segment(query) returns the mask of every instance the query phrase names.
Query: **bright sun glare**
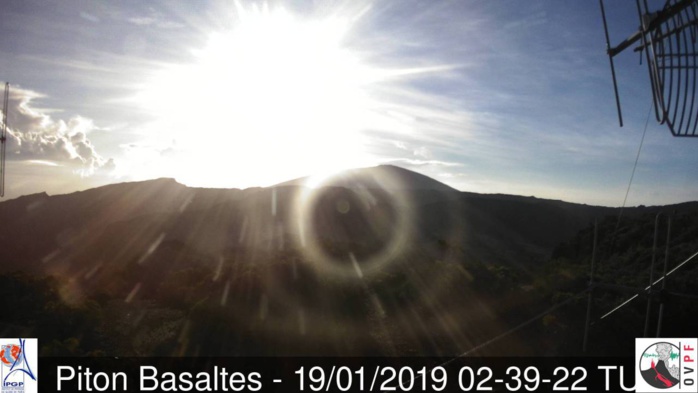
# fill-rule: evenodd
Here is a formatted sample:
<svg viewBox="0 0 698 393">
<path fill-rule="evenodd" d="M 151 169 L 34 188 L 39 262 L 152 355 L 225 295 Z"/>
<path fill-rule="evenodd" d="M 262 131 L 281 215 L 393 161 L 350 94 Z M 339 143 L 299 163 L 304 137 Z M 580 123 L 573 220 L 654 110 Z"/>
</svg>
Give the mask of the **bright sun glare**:
<svg viewBox="0 0 698 393">
<path fill-rule="evenodd" d="M 139 96 L 139 101 L 158 119 L 151 125 L 159 140 L 172 144 L 169 148 L 166 172 L 189 185 L 215 187 L 243 187 L 255 185 L 266 185 L 315 172 L 333 170 L 364 164 L 361 131 L 370 115 L 370 99 L 366 86 L 374 80 L 376 73 L 362 63 L 359 56 L 343 44 L 354 19 L 335 16 L 308 21 L 282 9 L 257 8 L 248 10 L 238 7 L 236 26 L 228 31 L 211 34 L 205 47 L 195 51 L 196 61 L 192 64 L 171 66 L 157 73 Z M 161 171 L 165 168 L 148 168 L 153 171 Z"/>
</svg>

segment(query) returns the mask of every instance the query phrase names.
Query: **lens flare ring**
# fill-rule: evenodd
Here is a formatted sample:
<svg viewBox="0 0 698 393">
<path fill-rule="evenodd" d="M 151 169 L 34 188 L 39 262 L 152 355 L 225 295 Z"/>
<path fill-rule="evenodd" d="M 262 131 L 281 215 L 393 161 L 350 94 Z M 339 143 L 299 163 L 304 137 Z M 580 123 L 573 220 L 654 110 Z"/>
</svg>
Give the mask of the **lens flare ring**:
<svg viewBox="0 0 698 393">
<path fill-rule="evenodd" d="M 375 273 L 388 271 L 392 264 L 406 253 L 413 241 L 414 225 L 412 205 L 408 193 L 390 191 L 403 189 L 398 178 L 391 176 L 379 179 L 374 183 L 379 185 L 382 189 L 370 188 L 363 184 L 353 184 L 350 191 L 363 203 L 367 206 L 375 206 L 376 200 L 374 193 L 379 192 L 388 197 L 386 201 L 395 212 L 396 220 L 386 244 L 376 252 L 364 258 L 357 257 L 350 252 L 343 258 L 332 255 L 323 249 L 318 231 L 313 220 L 314 215 L 323 194 L 324 185 L 333 183 L 334 176 L 330 176 L 323 179 L 310 178 L 306 187 L 300 192 L 296 201 L 292 218 L 298 225 L 299 235 L 296 239 L 298 248 L 303 253 L 306 260 L 314 264 L 316 268 L 325 273 L 346 279 L 357 278 L 369 278 Z M 345 200 L 340 200 L 340 213 L 346 213 L 349 209 Z"/>
</svg>

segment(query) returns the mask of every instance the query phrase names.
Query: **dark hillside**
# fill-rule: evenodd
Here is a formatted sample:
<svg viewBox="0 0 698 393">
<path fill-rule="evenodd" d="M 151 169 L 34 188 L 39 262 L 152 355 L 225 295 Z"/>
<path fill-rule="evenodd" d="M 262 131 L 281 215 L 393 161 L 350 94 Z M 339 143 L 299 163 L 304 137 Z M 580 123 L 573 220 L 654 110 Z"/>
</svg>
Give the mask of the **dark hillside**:
<svg viewBox="0 0 698 393">
<path fill-rule="evenodd" d="M 662 207 L 626 208 L 617 237 L 612 242 L 608 234 L 618 218 L 618 210 L 526 197 L 461 193 L 434 180 L 397 167 L 358 169 L 325 180 L 320 188 L 308 188 L 294 181 L 273 187 L 231 190 L 189 188 L 168 179 L 114 185 L 67 195 L 38 194 L 0 203 L 1 272 L 10 287 L 19 289 L 3 299 L 6 305 L 38 296 L 36 310 L 61 304 L 46 316 L 75 315 L 73 333 L 55 336 L 54 349 L 82 355 L 99 351 L 117 354 L 180 354 L 194 349 L 202 354 L 321 354 L 352 355 L 375 354 L 450 355 L 462 352 L 523 321 L 558 300 L 585 288 L 591 224 L 598 218 L 602 226 L 604 262 L 599 267 L 599 278 L 623 277 L 623 285 L 637 285 L 636 278 L 643 275 L 654 214 Z M 548 318 L 542 328 L 512 336 L 488 348 L 486 354 L 521 354 L 570 350 L 559 343 L 575 342 L 580 311 L 576 305 Z M 696 248 L 697 203 L 662 208 L 676 211 L 671 257 L 683 258 Z M 10 327 L 6 337 L 51 326 L 27 316 L 22 320 L 0 322 Z M 671 287 L 689 291 L 690 279 L 677 277 Z M 597 299 L 601 311 L 617 300 L 605 294 Z"/>
<path fill-rule="evenodd" d="M 655 225 L 655 221 L 660 211 L 653 278 L 655 282 L 663 276 L 665 256 L 668 255 L 667 271 L 677 270 L 666 278 L 666 291 L 661 291 L 662 283 L 657 284 L 650 309 L 649 336 L 657 336 L 659 303 L 665 303 L 661 337 L 691 337 L 698 328 L 698 320 L 690 316 L 698 313 L 698 292 L 695 285 L 698 279 L 698 203 L 686 203 L 667 207 L 653 207 L 632 209 L 624 214 L 618 226 L 617 216 L 609 216 L 599 221 L 597 257 L 595 280 L 600 286 L 595 290 L 592 316 L 594 323 L 590 335 L 593 342 L 592 352 L 601 354 L 630 353 L 634 345 L 632 337 L 643 337 L 648 299 L 647 292 L 643 289 L 649 286 Z M 554 289 L 558 300 L 587 286 L 593 242 L 593 226 L 581 230 L 573 239 L 558 245 L 548 266 L 547 286 Z M 583 317 L 586 312 L 586 298 L 554 314 L 556 322 L 553 336 L 560 353 L 578 352 L 580 347 L 573 344 L 574 337 L 582 337 Z M 671 235 L 667 254 L 667 219 L 670 215 L 672 220 Z M 638 293 L 638 297 L 601 320 L 601 318 Z"/>
</svg>

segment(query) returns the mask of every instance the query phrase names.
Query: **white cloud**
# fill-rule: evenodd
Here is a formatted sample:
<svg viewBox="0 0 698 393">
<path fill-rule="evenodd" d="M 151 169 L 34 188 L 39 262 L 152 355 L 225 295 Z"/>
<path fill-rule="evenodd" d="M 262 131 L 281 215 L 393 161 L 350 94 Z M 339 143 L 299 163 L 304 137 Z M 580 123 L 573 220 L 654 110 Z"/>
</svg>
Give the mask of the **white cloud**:
<svg viewBox="0 0 698 393">
<path fill-rule="evenodd" d="M 140 17 L 132 17 L 128 19 L 129 22 L 136 25 L 141 26 L 145 26 L 150 25 L 156 23 L 156 19 L 152 17 L 142 16 L 138 16 Z"/>
<path fill-rule="evenodd" d="M 408 148 L 406 144 L 404 142 L 400 141 L 393 141 L 393 142 L 395 146 L 396 147 L 403 150 L 408 150 Z"/>
<path fill-rule="evenodd" d="M 460 167 L 464 165 L 457 162 L 451 162 L 435 160 L 420 160 L 400 158 L 396 158 L 394 159 L 389 159 L 382 162 L 384 164 L 396 164 L 401 166 L 412 167 L 432 166 L 439 167 Z"/>
<path fill-rule="evenodd" d="M 97 152 L 95 147 L 87 136 L 91 132 L 98 129 L 92 120 L 79 116 L 75 116 L 67 120 L 57 119 L 49 115 L 54 111 L 38 109 L 32 102 L 45 96 L 41 94 L 30 90 L 13 87 L 11 91 L 8 107 L 8 135 L 7 158 L 11 160 L 23 160 L 37 162 L 52 162 L 57 165 L 69 167 L 81 175 L 90 175 L 101 169 L 111 169 L 114 165 L 113 160 L 104 158 Z"/>
<path fill-rule="evenodd" d="M 81 12 L 80 13 L 80 17 L 84 19 L 94 23 L 98 23 L 100 22 L 100 18 L 92 14 L 83 11 Z"/>
<path fill-rule="evenodd" d="M 426 159 L 430 159 L 432 156 L 430 149 L 425 146 L 422 146 L 414 150 L 413 154 L 416 156 Z"/>
<path fill-rule="evenodd" d="M 166 19 L 163 15 L 151 9 L 150 11 L 150 15 L 143 15 L 131 17 L 127 19 L 128 22 L 134 25 L 142 27 L 155 27 L 163 29 L 178 29 L 186 26 L 182 23 L 171 20 Z"/>
</svg>

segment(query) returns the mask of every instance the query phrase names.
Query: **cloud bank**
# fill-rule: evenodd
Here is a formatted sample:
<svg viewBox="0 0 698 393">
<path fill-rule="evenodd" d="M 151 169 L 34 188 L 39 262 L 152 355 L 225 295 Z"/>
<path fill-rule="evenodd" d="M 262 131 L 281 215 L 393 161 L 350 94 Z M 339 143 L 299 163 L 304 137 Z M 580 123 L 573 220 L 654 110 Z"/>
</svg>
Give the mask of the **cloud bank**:
<svg viewBox="0 0 698 393">
<path fill-rule="evenodd" d="M 70 167 L 76 172 L 84 176 L 88 176 L 99 170 L 111 170 L 114 166 L 114 161 L 101 156 L 88 137 L 89 133 L 98 129 L 92 120 L 79 116 L 74 116 L 67 120 L 58 119 L 51 115 L 57 111 L 39 108 L 34 105 L 35 100 L 46 96 L 34 91 L 13 87 L 10 92 L 8 107 L 8 121 L 7 160 L 40 161 L 50 162 L 57 165 Z"/>
</svg>

